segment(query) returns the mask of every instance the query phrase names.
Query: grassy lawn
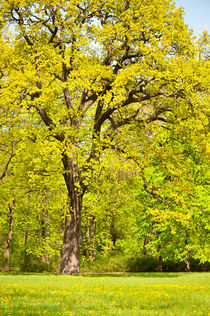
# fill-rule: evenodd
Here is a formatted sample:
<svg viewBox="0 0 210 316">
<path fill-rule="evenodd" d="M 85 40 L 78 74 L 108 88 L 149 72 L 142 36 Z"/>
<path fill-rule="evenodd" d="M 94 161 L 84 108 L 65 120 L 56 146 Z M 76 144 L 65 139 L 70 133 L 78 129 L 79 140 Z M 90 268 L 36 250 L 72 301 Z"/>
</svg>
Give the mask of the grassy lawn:
<svg viewBox="0 0 210 316">
<path fill-rule="evenodd" d="M 0 315 L 87 315 L 177 315 L 208 315 L 208 306 L 210 290 L 209 287 L 210 274 L 206 273 L 135 273 L 124 273 L 122 274 L 87 274 L 75 277 L 70 276 L 38 274 L 16 275 L 0 274 Z"/>
</svg>

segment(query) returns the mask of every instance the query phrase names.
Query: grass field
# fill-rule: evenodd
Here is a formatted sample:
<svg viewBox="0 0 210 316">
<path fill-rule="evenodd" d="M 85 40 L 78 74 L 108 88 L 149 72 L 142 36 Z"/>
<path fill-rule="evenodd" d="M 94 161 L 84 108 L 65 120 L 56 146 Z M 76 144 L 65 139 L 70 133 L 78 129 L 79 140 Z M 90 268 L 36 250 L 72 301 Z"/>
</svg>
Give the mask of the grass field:
<svg viewBox="0 0 210 316">
<path fill-rule="evenodd" d="M 125 273 L 121 274 L 106 274 L 94 275 L 87 274 L 79 276 L 71 276 L 36 274 L 18 275 L 0 274 L 0 315 L 87 315 L 180 315 L 208 315 L 208 306 L 210 295 L 209 280 L 210 282 L 210 274 L 206 273 L 132 273 Z"/>
</svg>

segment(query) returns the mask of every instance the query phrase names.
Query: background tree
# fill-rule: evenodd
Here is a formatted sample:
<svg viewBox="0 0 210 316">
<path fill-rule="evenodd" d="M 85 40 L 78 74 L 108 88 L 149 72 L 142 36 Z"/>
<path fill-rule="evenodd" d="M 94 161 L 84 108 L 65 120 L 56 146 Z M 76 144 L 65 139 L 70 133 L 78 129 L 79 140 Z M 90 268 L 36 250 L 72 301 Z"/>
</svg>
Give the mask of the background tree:
<svg viewBox="0 0 210 316">
<path fill-rule="evenodd" d="M 133 193 L 138 183 L 138 172 L 136 164 L 130 160 L 119 156 L 117 152 L 109 152 L 108 156 L 101 157 L 99 166 L 93 177 L 97 177 L 97 180 L 92 182 L 87 192 L 84 197 L 84 210 L 82 218 L 83 238 L 83 251 L 86 257 L 93 261 L 97 254 L 107 256 L 117 251 L 121 250 L 126 247 L 123 246 L 132 234 L 132 225 L 135 214 L 134 210 L 136 207 L 137 203 L 134 198 Z"/>
<path fill-rule="evenodd" d="M 208 136 L 208 121 L 206 113 L 208 103 L 204 104 L 202 114 L 197 113 L 173 124 L 173 129 L 168 129 L 164 132 L 160 133 L 150 141 L 153 148 L 153 152 L 150 156 L 148 164 L 142 170 L 141 174 L 142 176 L 138 190 L 137 197 L 141 204 L 139 216 L 140 227 L 139 225 L 140 236 L 147 238 L 147 242 L 146 249 L 151 252 L 160 254 L 165 259 L 173 257 L 186 262 L 186 270 L 190 270 L 190 257 L 198 258 L 203 262 L 208 261 L 207 239 L 208 231 L 207 216 L 209 200 L 208 184 L 209 155 L 207 142 Z M 141 225 L 144 221 L 145 226 Z M 145 147 L 147 151 L 149 146 Z M 202 251 L 200 247 L 202 244 Z"/>
</svg>

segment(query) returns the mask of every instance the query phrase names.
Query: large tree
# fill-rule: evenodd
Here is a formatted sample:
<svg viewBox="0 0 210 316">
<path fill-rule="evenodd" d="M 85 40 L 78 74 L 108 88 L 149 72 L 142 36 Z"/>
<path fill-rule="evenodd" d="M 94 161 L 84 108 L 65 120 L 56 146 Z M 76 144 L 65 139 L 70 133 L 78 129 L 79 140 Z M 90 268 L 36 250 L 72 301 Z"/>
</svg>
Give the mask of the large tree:
<svg viewBox="0 0 210 316">
<path fill-rule="evenodd" d="M 36 124 L 27 126 L 31 138 L 36 139 L 36 127 L 42 130 L 42 140 L 48 142 L 48 146 L 59 155 L 63 166 L 63 174 L 69 197 L 69 214 L 66 215 L 64 236 L 59 269 L 60 273 L 75 274 L 80 273 L 81 217 L 83 195 L 87 190 L 92 173 L 103 151 L 114 149 L 128 155 L 135 152 L 137 159 L 144 159 L 139 153 L 142 148 L 135 143 L 137 130 L 146 130 L 145 137 L 150 137 L 149 125 L 158 122 L 166 128 L 175 121 L 192 114 L 193 108 L 202 105 L 201 97 L 196 93 L 205 83 L 200 74 L 200 62 L 195 59 L 196 53 L 191 34 L 183 20 L 182 13 L 170 0 L 148 0 L 144 1 L 126 0 L 75 0 L 71 1 L 61 0 L 2 0 L 1 5 L 1 29 L 5 44 L 9 46 L 11 56 L 5 58 L 1 72 L 1 109 L 14 119 L 27 124 L 24 119 L 29 111 L 36 119 Z"/>
</svg>

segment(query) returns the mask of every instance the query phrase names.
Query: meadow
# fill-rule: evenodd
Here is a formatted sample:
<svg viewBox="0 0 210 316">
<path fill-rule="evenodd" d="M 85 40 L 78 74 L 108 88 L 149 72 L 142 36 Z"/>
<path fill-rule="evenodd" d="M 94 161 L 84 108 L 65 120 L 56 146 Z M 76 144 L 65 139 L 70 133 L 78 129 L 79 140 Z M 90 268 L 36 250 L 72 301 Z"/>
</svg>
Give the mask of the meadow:
<svg viewBox="0 0 210 316">
<path fill-rule="evenodd" d="M 54 275 L 44 274 L 0 274 L 0 315 L 94 315 L 181 315 L 208 315 L 209 299 L 210 289 L 209 284 L 210 274 L 206 273 L 117 273 L 115 274 L 83 274 L 79 276 Z"/>
</svg>

